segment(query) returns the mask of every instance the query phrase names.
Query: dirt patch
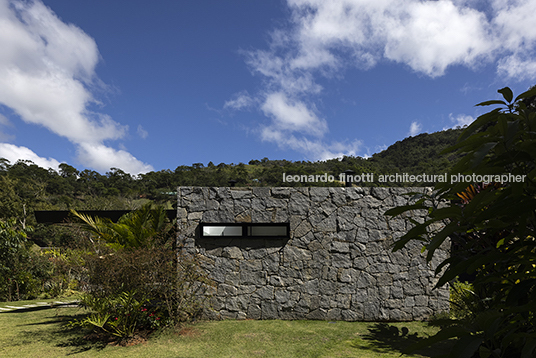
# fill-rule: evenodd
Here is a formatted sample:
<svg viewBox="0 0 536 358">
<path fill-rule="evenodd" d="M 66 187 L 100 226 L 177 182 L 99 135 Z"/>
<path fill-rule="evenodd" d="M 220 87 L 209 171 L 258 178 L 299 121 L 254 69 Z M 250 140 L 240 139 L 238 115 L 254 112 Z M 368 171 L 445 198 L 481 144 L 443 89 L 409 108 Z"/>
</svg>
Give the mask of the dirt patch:
<svg viewBox="0 0 536 358">
<path fill-rule="evenodd" d="M 184 327 L 180 329 L 177 333 L 178 335 L 188 337 L 196 337 L 200 335 L 201 333 L 200 331 L 193 327 L 189 326 L 188 327 Z"/>
</svg>

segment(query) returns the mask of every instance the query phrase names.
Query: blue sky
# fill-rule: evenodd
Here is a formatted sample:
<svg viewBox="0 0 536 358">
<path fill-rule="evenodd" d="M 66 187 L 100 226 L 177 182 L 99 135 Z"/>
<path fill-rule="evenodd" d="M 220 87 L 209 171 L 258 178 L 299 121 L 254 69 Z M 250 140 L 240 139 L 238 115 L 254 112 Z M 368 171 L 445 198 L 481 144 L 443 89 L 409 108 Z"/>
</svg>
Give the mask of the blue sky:
<svg viewBox="0 0 536 358">
<path fill-rule="evenodd" d="M 321 160 L 344 155 L 369 156 L 410 135 L 435 131 L 469 123 L 486 110 L 474 104 L 499 97 L 496 90 L 509 85 L 517 95 L 536 83 L 536 29 L 533 18 L 536 11 L 536 0 L 451 0 L 429 1 L 405 0 L 278 0 L 262 1 L 234 0 L 164 1 L 54 0 L 32 1 L 0 0 L 0 156 L 13 162 L 25 158 L 43 167 L 55 167 L 63 161 L 81 170 L 88 168 L 103 173 L 114 167 L 136 174 L 198 163 L 246 163 L 253 159 Z"/>
</svg>

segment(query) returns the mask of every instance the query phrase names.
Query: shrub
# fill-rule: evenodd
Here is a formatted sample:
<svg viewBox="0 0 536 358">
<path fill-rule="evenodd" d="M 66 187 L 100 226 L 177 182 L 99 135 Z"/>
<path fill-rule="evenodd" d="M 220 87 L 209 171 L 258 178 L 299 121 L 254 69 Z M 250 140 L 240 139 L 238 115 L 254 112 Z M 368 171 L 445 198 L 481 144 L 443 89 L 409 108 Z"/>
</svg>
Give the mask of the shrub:
<svg viewBox="0 0 536 358">
<path fill-rule="evenodd" d="M 478 311 L 479 301 L 480 301 L 474 291 L 473 285 L 467 282 L 462 282 L 455 280 L 450 283 L 450 317 L 454 319 L 463 319 Z"/>
<path fill-rule="evenodd" d="M 86 293 L 82 301 L 82 305 L 95 312 L 85 320 L 86 325 L 90 325 L 122 338 L 130 336 L 136 331 L 147 329 L 154 329 L 192 319 L 200 315 L 204 305 L 203 291 L 211 283 L 195 258 L 182 255 L 169 248 L 143 248 L 116 250 L 110 249 L 100 255 L 91 254 L 86 257 L 85 264 L 87 271 Z"/>
<path fill-rule="evenodd" d="M 147 322 L 147 313 L 147 309 L 143 307 L 146 301 L 136 299 L 136 293 L 132 291 L 130 292 L 122 292 L 114 296 L 106 297 L 95 297 L 91 295 L 85 295 L 82 300 L 82 305 L 94 311 L 87 317 L 80 321 L 80 325 L 92 326 L 112 335 L 122 338 L 131 337 L 138 330 L 144 327 Z M 149 321 L 149 328 L 152 328 Z"/>
<path fill-rule="evenodd" d="M 98 225 L 86 228 L 93 234 L 93 250 L 88 252 L 83 261 L 86 277 L 83 284 L 86 293 L 82 304 L 94 312 L 80 323 L 123 338 L 133 335 L 137 330 L 154 329 L 192 319 L 202 313 L 205 298 L 204 291 L 211 283 L 207 275 L 201 268 L 197 257 L 183 253 L 174 247 L 176 234 L 172 224 L 164 225 L 158 221 L 158 230 L 151 232 L 152 236 L 136 235 L 136 240 L 131 239 L 134 232 L 143 232 L 139 229 L 146 226 L 139 218 L 146 218 L 154 222 L 155 215 L 141 214 L 134 212 L 126 219 L 121 220 L 121 230 L 114 230 L 113 234 Z M 118 232 L 125 233 L 126 240 L 118 238 Z M 99 223 L 94 218 L 84 218 L 90 223 Z M 103 231 L 107 235 L 104 240 L 98 233 Z M 114 223 L 105 223 L 107 228 L 114 227 Z M 134 227 L 128 227 L 128 222 L 133 223 Z"/>
<path fill-rule="evenodd" d="M 29 228 L 23 229 L 17 227 L 15 220 L 9 220 L 7 221 L 0 221 L 0 300 L 9 301 L 35 298 L 42 292 L 43 286 L 43 282 L 49 278 L 51 273 L 51 265 L 47 260 L 40 256 L 40 250 L 27 240 L 27 234 L 30 230 Z"/>
<path fill-rule="evenodd" d="M 435 250 L 449 238 L 456 249 L 451 256 L 438 266 L 436 273 L 441 273 L 437 286 L 444 285 L 460 275 L 474 275 L 473 288 L 474 300 L 470 300 L 469 313 L 458 320 L 453 320 L 427 342 L 431 343 L 451 338 L 457 338 L 451 357 L 532 357 L 536 352 L 536 326 L 535 321 L 536 299 L 536 113 L 533 106 L 536 87 L 514 98 L 509 87 L 498 90 L 505 99 L 482 102 L 480 106 L 497 105 L 503 106 L 478 117 L 463 133 L 451 151 L 459 150 L 464 155 L 449 173 L 449 178 L 461 174 L 475 177 L 480 176 L 509 174 L 526 180 L 499 181 L 492 185 L 468 184 L 464 181 L 437 183 L 433 194 L 416 196 L 414 204 L 387 211 L 388 215 L 399 215 L 410 210 L 426 210 L 429 218 L 423 223 L 418 223 L 395 243 L 395 250 L 399 249 L 411 240 L 421 240 L 428 262 L 432 260 Z M 462 301 L 470 296 L 459 295 Z"/>
<path fill-rule="evenodd" d="M 84 281 L 84 264 L 83 257 L 86 253 L 80 250 L 65 248 L 50 248 L 52 249 L 39 250 L 39 255 L 41 260 L 45 260 L 48 264 L 49 270 L 44 280 L 42 290 L 44 295 L 50 297 L 55 297 L 69 293 L 79 292 L 80 288 L 80 283 Z"/>
</svg>

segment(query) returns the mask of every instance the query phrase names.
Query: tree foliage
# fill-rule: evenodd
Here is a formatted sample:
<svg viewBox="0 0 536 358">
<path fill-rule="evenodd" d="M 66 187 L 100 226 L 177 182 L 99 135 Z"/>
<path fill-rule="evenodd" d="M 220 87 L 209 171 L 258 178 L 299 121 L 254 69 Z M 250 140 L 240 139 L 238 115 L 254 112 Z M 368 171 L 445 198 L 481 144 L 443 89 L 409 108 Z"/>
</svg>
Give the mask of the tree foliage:
<svg viewBox="0 0 536 358">
<path fill-rule="evenodd" d="M 37 294 L 41 293 L 43 283 L 49 276 L 49 266 L 47 260 L 38 253 L 32 250 L 32 244 L 27 240 L 29 229 L 23 229 L 18 225 L 14 219 L 6 221 L 0 220 L 0 301 L 8 301 L 34 298 Z"/>
<path fill-rule="evenodd" d="M 260 159 L 252 160 L 248 163 L 215 164 L 211 162 L 206 166 L 201 163 L 195 163 L 190 166 L 181 165 L 173 170 L 169 169 L 133 176 L 116 167 L 103 174 L 87 169 L 80 171 L 65 163 L 60 163 L 58 171 L 44 169 L 27 160 L 20 160 L 13 164 L 6 159 L 0 157 L 0 218 L 15 218 L 19 221 L 34 224 L 32 212 L 36 210 L 83 210 L 138 209 L 148 200 L 170 207 L 175 204 L 175 191 L 178 186 L 229 186 L 229 180 L 237 180 L 237 186 L 341 186 L 340 182 L 295 183 L 283 182 L 283 173 L 290 175 L 321 175 L 325 173 L 338 179 L 339 174 L 349 169 L 357 173 L 392 174 L 396 173 L 421 174 L 441 174 L 454 163 L 455 156 L 438 154 L 445 147 L 454 143 L 461 130 L 449 130 L 430 134 L 424 133 L 396 143 L 385 150 L 368 158 L 348 156 L 317 162 Z M 409 185 L 402 183 L 361 183 L 365 186 L 390 185 Z"/>
<path fill-rule="evenodd" d="M 447 148 L 455 144 L 457 139 L 461 133 L 461 129 L 449 129 L 444 131 L 432 134 L 423 133 L 416 136 L 407 138 L 401 141 L 395 143 L 382 152 L 372 155 L 370 161 L 376 165 L 380 169 L 383 174 L 405 173 L 418 175 L 423 173 L 430 174 L 442 174 L 449 170 L 460 157 L 460 153 L 441 153 Z M 433 183 L 422 183 L 419 185 L 433 185 Z"/>
<path fill-rule="evenodd" d="M 86 290 L 81 303 L 93 312 L 77 323 L 125 339 L 131 337 L 141 330 L 153 330 L 166 325 L 172 325 L 195 317 L 201 313 L 204 307 L 203 293 L 212 282 L 201 268 L 196 257 L 175 249 L 176 233 L 168 221 L 164 210 L 160 208 L 152 208 L 150 203 L 137 210 L 127 214 L 120 218 L 117 223 L 73 212 L 81 221 L 80 228 L 96 238 L 90 247 L 96 250 L 88 250 L 84 258 L 84 266 L 86 274 Z"/>
<path fill-rule="evenodd" d="M 139 209 L 123 215 L 116 224 L 108 218 L 92 217 L 72 210 L 71 213 L 80 220 L 81 229 L 94 235 L 95 237 L 119 248 L 134 248 L 145 247 L 149 244 L 149 240 L 160 234 L 162 234 L 171 229 L 165 210 L 161 207 L 153 207 L 151 203 L 147 203 Z"/>
<path fill-rule="evenodd" d="M 467 182 L 438 183 L 433 194 L 416 197 L 413 205 L 391 209 L 387 214 L 399 215 L 411 210 L 426 210 L 430 218 L 423 223 L 418 223 L 395 243 L 395 251 L 411 240 L 420 240 L 430 262 L 437 248 L 450 238 L 456 250 L 437 268 L 436 273 L 441 275 L 437 286 L 442 286 L 462 274 L 475 274 L 473 285 L 478 308 L 465 320 L 449 322 L 430 342 L 456 337 L 458 341 L 452 353 L 452 357 L 532 357 L 536 352 L 536 188 L 536 112 L 525 101 L 536 94 L 535 88 L 514 97 L 512 91 L 506 87 L 498 91 L 505 99 L 482 102 L 478 106 L 500 105 L 495 109 L 482 115 L 463 131 L 456 145 L 448 149 L 448 153 L 456 152 L 464 156 L 452 167 L 449 175 L 512 175 L 516 178 L 490 184 L 475 183 L 467 189 Z"/>
</svg>

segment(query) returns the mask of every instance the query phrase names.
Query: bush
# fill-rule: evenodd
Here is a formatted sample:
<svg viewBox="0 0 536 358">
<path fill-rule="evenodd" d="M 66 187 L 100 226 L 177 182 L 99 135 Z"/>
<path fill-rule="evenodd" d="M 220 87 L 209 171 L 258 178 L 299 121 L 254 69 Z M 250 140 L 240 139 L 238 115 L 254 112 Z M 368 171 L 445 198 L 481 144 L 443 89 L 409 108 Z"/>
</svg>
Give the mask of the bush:
<svg viewBox="0 0 536 358">
<path fill-rule="evenodd" d="M 123 292 L 114 296 L 108 297 L 95 297 L 91 295 L 85 295 L 82 300 L 82 305 L 95 311 L 79 323 L 83 325 L 90 325 L 112 335 L 122 338 L 132 337 L 136 331 L 145 328 L 150 329 L 155 327 L 149 318 L 148 310 L 144 306 L 145 300 L 139 301 L 136 297 L 136 292 L 131 292 Z M 153 317 L 155 313 L 150 313 Z"/>
<path fill-rule="evenodd" d="M 0 300 L 7 301 L 30 299 L 37 297 L 43 291 L 43 282 L 50 277 L 52 264 L 40 255 L 40 249 L 27 240 L 27 232 L 31 230 L 29 228 L 23 229 L 17 227 L 15 220 L 0 221 Z"/>
<path fill-rule="evenodd" d="M 51 297 L 56 297 L 68 294 L 77 293 L 80 289 L 80 283 L 84 281 L 84 265 L 83 257 L 85 253 L 84 251 L 66 248 L 49 248 L 51 249 L 39 250 L 39 255 L 41 260 L 45 260 L 48 264 L 49 270 L 43 280 L 42 291 L 44 296 Z"/>
<path fill-rule="evenodd" d="M 467 282 L 461 282 L 455 279 L 450 285 L 450 317 L 454 319 L 463 319 L 468 317 L 479 310 L 477 306 L 479 301 L 478 297 L 474 291 L 473 285 Z"/>
<path fill-rule="evenodd" d="M 176 234 L 172 224 L 164 225 L 160 222 L 156 226 L 160 230 L 151 232 L 152 236 L 131 235 L 135 232 L 143 233 L 139 228 L 146 226 L 139 218 L 144 217 L 154 222 L 155 215 L 148 215 L 146 206 L 138 212 L 129 213 L 129 221 L 120 219 L 121 228 L 112 223 L 106 223 L 108 228 L 113 228 L 113 234 L 108 237 L 109 230 L 101 230 L 102 226 L 86 226 L 93 236 L 91 249 L 84 258 L 85 278 L 82 285 L 86 293 L 83 299 L 83 305 L 94 312 L 80 323 L 122 338 L 126 338 L 141 330 L 151 330 L 193 319 L 202 313 L 206 296 L 204 294 L 205 289 L 212 284 L 207 275 L 201 268 L 197 257 L 183 253 L 174 247 Z M 139 237 L 135 240 L 118 239 L 118 232 L 125 233 L 127 238 Z M 96 223 L 99 221 L 86 217 L 84 221 Z M 99 236 L 98 232 L 105 232 L 106 236 Z M 133 224 L 130 228 L 128 222 Z"/>
<path fill-rule="evenodd" d="M 441 273 L 437 286 L 443 285 L 462 275 L 474 275 L 472 298 L 461 291 L 458 298 L 468 305 L 459 320 L 452 320 L 437 334 L 426 342 L 431 343 L 451 338 L 457 338 L 451 357 L 532 357 L 536 352 L 536 326 L 535 322 L 536 300 L 536 116 L 534 109 L 536 87 L 514 98 L 509 87 L 498 90 L 505 99 L 482 102 L 480 106 L 497 105 L 503 106 L 478 117 L 462 134 L 457 144 L 449 150 L 465 154 L 449 173 L 449 178 L 460 174 L 474 177 L 492 175 L 491 183 L 467 183 L 462 181 L 437 183 L 433 194 L 416 196 L 414 204 L 390 210 L 386 214 L 399 215 L 410 210 L 426 210 L 429 218 L 423 223 L 418 223 L 395 243 L 395 250 L 400 249 L 411 240 L 421 240 L 428 261 L 432 260 L 435 250 L 449 238 L 454 248 L 452 255 L 438 266 L 436 273 Z M 504 174 L 525 179 L 504 181 L 494 176 Z"/>
<path fill-rule="evenodd" d="M 86 292 L 81 304 L 95 312 L 82 322 L 82 323 L 123 338 L 131 336 L 137 331 L 158 328 L 193 319 L 202 313 L 204 301 L 203 294 L 206 287 L 211 284 L 195 258 L 181 255 L 170 249 L 154 247 L 150 249 L 143 248 L 116 250 L 109 249 L 100 255 L 91 254 L 86 257 L 85 266 L 87 270 Z"/>
</svg>

